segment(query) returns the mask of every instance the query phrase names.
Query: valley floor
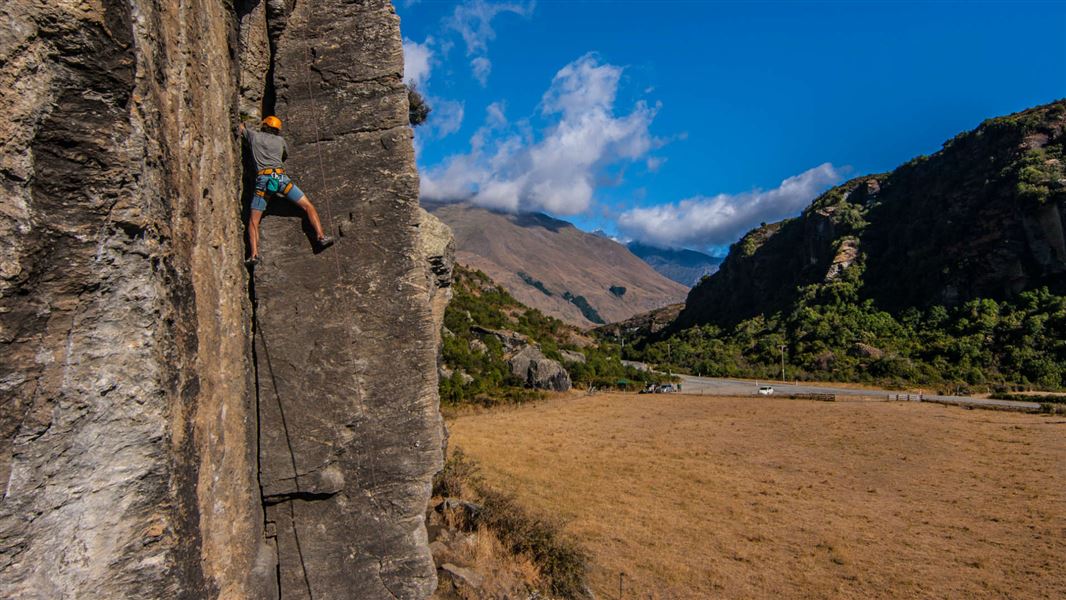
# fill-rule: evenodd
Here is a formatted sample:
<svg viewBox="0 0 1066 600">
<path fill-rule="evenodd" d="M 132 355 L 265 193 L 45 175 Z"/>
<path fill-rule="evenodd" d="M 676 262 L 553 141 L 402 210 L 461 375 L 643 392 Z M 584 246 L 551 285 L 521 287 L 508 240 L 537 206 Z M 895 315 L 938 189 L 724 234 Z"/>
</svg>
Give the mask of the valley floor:
<svg viewBox="0 0 1066 600">
<path fill-rule="evenodd" d="M 567 532 L 579 539 L 593 556 L 593 586 L 598 598 L 618 599 L 620 573 L 624 573 L 623 598 L 657 599 L 785 597 L 789 598 L 1066 597 L 1066 418 L 973 410 L 926 404 L 862 401 L 827 403 L 784 399 L 610 394 L 587 397 L 574 394 L 527 406 L 458 417 L 450 423 L 451 443 L 481 463 L 489 482 L 516 493 L 522 504 L 568 521 Z"/>
</svg>

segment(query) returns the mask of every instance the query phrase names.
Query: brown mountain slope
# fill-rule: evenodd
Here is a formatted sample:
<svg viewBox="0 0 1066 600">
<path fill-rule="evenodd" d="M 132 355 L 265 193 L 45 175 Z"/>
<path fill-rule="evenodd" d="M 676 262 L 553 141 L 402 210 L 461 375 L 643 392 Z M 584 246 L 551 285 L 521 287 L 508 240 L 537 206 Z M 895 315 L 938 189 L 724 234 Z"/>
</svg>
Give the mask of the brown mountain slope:
<svg viewBox="0 0 1066 600">
<path fill-rule="evenodd" d="M 465 204 L 422 203 L 425 207 L 452 228 L 455 236 L 457 262 L 483 271 L 521 302 L 567 322 L 584 327 L 623 320 L 637 314 L 684 300 L 688 288 L 663 276 L 623 246 L 609 239 L 581 231 L 569 223 L 537 213 L 513 215 L 495 212 Z"/>
</svg>

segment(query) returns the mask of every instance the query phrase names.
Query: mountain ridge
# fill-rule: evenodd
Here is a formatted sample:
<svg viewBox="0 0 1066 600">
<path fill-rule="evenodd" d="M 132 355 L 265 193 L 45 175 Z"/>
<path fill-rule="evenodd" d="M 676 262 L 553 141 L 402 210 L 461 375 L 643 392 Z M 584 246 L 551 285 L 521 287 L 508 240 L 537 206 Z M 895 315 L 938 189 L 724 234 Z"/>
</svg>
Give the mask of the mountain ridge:
<svg viewBox="0 0 1066 600">
<path fill-rule="evenodd" d="M 636 241 L 631 241 L 625 245 L 632 252 L 665 276 L 688 287 L 692 287 L 698 284 L 703 277 L 715 273 L 724 258 L 709 255 L 705 253 L 690 249 L 679 249 L 661 248 Z"/>
<path fill-rule="evenodd" d="M 570 223 L 541 213 L 503 213 L 462 203 L 423 202 L 424 207 L 451 227 L 455 235 L 457 262 L 484 272 L 522 303 L 574 325 L 589 327 L 615 321 L 682 300 L 688 289 L 659 273 L 621 244 L 607 238 L 582 231 Z"/>
<path fill-rule="evenodd" d="M 1003 299 L 1045 284 L 1055 293 L 1066 293 L 1066 179 L 1062 159 L 1063 132 L 1066 127 L 1066 101 L 1062 100 L 1007 116 L 987 120 L 975 129 L 955 136 L 933 155 L 918 157 L 890 172 L 857 177 L 820 195 L 799 217 L 757 227 L 732 246 L 719 271 L 691 291 L 677 323 L 684 326 L 706 323 L 729 324 L 758 314 L 781 310 L 797 300 L 800 286 L 832 281 L 853 267 L 862 267 L 861 295 L 890 310 L 941 304 L 954 306 L 976 297 Z"/>
</svg>

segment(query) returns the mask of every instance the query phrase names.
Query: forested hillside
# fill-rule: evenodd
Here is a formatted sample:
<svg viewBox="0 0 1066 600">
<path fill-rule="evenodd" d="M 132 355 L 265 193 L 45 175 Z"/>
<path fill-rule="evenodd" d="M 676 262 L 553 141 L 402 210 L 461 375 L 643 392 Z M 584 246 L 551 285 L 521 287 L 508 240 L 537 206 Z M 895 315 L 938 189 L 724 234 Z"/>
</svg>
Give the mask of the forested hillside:
<svg viewBox="0 0 1066 600">
<path fill-rule="evenodd" d="M 822 194 L 797 218 L 759 227 L 734 244 L 720 270 L 693 289 L 680 316 L 669 329 L 631 351 L 635 357 L 711 374 L 766 376 L 779 373 L 783 352 L 789 377 L 999 386 L 1028 385 L 1060 389 L 1066 382 L 1066 174 L 1062 160 L 1066 103 L 1061 101 L 987 122 L 946 142 L 941 152 L 916 158 L 890 173 L 857 178 Z"/>
<path fill-rule="evenodd" d="M 623 366 L 619 359 L 619 347 L 608 343 L 598 343 L 575 327 L 521 304 L 486 274 L 456 265 L 453 287 L 454 296 L 445 312 L 443 340 L 443 370 L 440 386 L 442 402 L 453 404 L 466 403 L 491 404 L 535 398 L 540 394 L 515 374 L 510 362 L 513 356 L 527 348 L 536 348 L 548 359 L 563 365 L 575 387 L 636 387 L 648 375 Z"/>
</svg>

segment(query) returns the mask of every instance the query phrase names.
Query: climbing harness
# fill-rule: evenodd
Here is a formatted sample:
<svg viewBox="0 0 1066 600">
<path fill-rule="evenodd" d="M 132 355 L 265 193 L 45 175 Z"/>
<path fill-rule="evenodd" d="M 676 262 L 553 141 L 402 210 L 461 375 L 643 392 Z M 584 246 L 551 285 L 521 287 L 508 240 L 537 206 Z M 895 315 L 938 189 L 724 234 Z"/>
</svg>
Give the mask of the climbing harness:
<svg viewBox="0 0 1066 600">
<path fill-rule="evenodd" d="M 266 175 L 268 177 L 265 183 L 265 190 L 256 189 L 255 194 L 261 197 L 266 197 L 267 194 L 276 194 L 284 196 L 288 195 L 295 183 L 290 180 L 282 188 L 282 181 L 279 175 L 283 175 L 284 171 L 280 169 L 270 170 L 270 169 L 258 172 L 260 176 Z M 273 171 L 273 173 L 267 173 L 267 171 Z M 332 232 L 332 223 L 331 225 L 331 234 Z"/>
</svg>

